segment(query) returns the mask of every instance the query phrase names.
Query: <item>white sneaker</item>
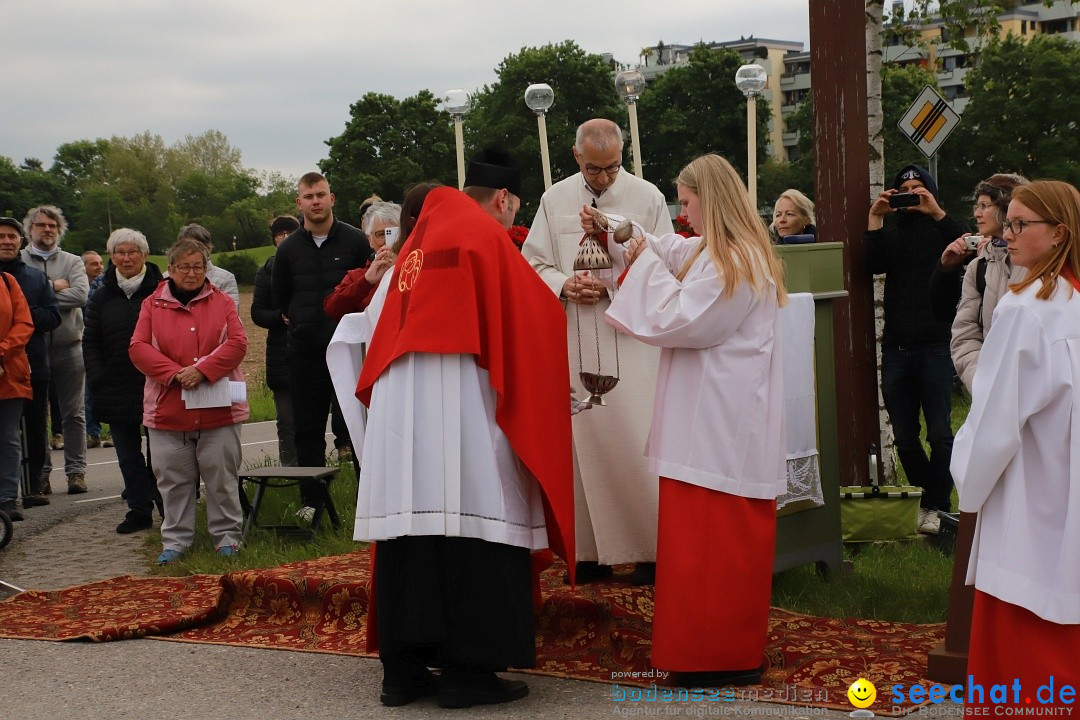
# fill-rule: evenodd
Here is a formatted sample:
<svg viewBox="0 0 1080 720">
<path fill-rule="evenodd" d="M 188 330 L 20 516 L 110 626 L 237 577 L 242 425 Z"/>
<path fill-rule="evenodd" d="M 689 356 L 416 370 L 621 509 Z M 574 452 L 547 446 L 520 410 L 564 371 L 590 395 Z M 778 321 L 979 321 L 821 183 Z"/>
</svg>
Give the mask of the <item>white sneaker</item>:
<svg viewBox="0 0 1080 720">
<path fill-rule="evenodd" d="M 311 522 L 315 514 L 315 508 L 308 506 L 303 506 L 294 514 L 298 519 L 305 522 Z"/>
<path fill-rule="evenodd" d="M 918 531 L 925 534 L 935 535 L 939 533 L 940 529 L 940 519 L 936 510 L 920 509 L 920 518 Z"/>
</svg>

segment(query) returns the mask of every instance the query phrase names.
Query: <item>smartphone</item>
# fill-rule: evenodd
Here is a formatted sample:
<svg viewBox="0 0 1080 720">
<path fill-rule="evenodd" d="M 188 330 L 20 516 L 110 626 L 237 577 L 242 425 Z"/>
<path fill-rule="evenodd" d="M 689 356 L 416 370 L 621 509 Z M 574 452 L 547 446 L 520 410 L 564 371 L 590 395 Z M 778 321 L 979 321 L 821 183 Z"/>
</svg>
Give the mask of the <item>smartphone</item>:
<svg viewBox="0 0 1080 720">
<path fill-rule="evenodd" d="M 400 227 L 391 227 L 385 229 L 385 242 L 387 247 L 392 247 L 398 239 L 400 232 Z"/>
<path fill-rule="evenodd" d="M 921 198 L 919 194 L 909 192 L 907 193 L 895 193 L 889 197 L 889 206 L 894 209 L 918 206 L 921 202 Z"/>
</svg>

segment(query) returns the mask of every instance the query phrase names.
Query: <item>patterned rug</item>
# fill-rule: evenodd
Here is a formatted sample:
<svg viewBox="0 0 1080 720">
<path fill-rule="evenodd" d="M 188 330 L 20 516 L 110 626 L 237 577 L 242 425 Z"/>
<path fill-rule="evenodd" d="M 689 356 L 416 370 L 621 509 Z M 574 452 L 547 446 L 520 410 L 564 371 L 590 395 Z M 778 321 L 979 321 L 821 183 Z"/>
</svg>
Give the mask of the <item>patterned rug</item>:
<svg viewBox="0 0 1080 720">
<path fill-rule="evenodd" d="M 362 551 L 261 570 L 237 571 L 220 577 L 203 575 L 180 578 L 134 578 L 129 576 L 56 591 L 29 591 L 0 603 L 0 638 L 106 641 L 149 636 L 157 639 L 367 656 L 365 625 L 368 597 L 368 552 Z M 766 667 L 761 686 L 733 691 L 733 698 L 850 710 L 845 691 L 856 678 L 865 677 L 883 687 L 931 682 L 924 677 L 927 652 L 944 640 L 944 626 L 811 617 L 773 608 L 771 615 Z M 561 581 L 563 566 L 557 564 L 543 573 L 544 601 L 536 624 L 538 663 L 533 673 L 613 684 L 613 697 L 624 691 L 627 699 L 648 698 L 655 683 L 661 691 L 669 684 L 664 674 L 649 666 L 652 590 L 613 582 L 583 586 L 573 595 Z M 883 700 L 871 708 L 877 715 L 903 714 L 915 708 L 909 704 L 895 709 Z M 648 688 L 638 697 L 634 688 Z"/>
</svg>

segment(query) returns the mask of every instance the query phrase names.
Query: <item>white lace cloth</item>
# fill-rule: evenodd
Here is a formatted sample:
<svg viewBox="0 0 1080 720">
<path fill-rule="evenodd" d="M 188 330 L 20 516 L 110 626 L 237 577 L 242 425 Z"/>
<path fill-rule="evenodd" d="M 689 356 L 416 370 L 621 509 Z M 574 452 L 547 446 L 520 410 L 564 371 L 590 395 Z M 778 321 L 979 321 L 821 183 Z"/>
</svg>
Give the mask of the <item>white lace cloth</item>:
<svg viewBox="0 0 1080 720">
<path fill-rule="evenodd" d="M 821 483 L 819 457 L 817 446 L 814 353 L 815 317 L 812 293 L 794 293 L 789 295 L 788 305 L 780 311 L 785 394 L 787 453 L 787 492 L 776 500 L 778 510 L 794 502 L 807 501 L 815 508 L 824 505 Z"/>
</svg>

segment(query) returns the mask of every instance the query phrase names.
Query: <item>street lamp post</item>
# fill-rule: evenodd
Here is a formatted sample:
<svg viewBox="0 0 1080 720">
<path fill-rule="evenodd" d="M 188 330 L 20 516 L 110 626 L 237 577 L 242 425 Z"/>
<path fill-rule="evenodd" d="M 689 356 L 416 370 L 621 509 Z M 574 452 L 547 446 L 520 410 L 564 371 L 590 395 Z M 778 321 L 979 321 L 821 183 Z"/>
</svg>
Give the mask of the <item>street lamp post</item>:
<svg viewBox="0 0 1080 720">
<path fill-rule="evenodd" d="M 636 105 L 636 101 L 645 87 L 645 81 L 641 73 L 636 70 L 626 70 L 619 73 L 615 80 L 616 90 L 626 103 L 629 116 L 633 158 L 635 175 L 640 178 L 643 176 Z"/>
<path fill-rule="evenodd" d="M 757 211 L 757 180 L 756 157 L 756 98 L 766 86 L 767 74 L 764 68 L 754 64 L 748 64 L 740 67 L 737 71 L 735 77 L 736 87 L 747 97 L 747 171 L 749 196 L 753 206 Z"/>
<path fill-rule="evenodd" d="M 552 106 L 554 99 L 554 94 L 550 85 L 543 83 L 538 84 L 532 84 L 527 87 L 524 97 L 527 107 L 536 114 L 537 118 L 545 190 L 550 188 L 552 184 L 548 143 L 546 129 L 546 112 Z"/>
<path fill-rule="evenodd" d="M 458 180 L 459 191 L 464 186 L 465 170 L 463 132 L 462 125 L 464 116 L 470 108 L 471 102 L 468 94 L 463 89 L 452 89 L 445 92 L 442 102 L 443 109 L 450 113 L 454 121 Z"/>
<path fill-rule="evenodd" d="M 106 191 L 107 209 L 107 218 L 109 230 L 109 234 L 111 235 L 113 230 L 111 215 L 111 188 L 108 182 L 103 181 L 103 185 L 110 190 Z"/>
</svg>

